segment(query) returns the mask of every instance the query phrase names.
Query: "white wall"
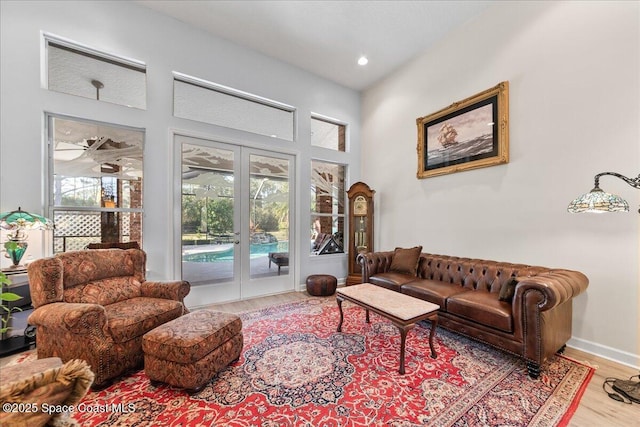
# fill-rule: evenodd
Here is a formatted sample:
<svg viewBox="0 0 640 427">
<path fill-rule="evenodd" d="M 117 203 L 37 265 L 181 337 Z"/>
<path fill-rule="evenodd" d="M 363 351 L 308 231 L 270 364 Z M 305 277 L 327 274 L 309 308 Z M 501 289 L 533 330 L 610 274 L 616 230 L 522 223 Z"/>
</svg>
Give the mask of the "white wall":
<svg viewBox="0 0 640 427">
<path fill-rule="evenodd" d="M 180 212 L 174 212 L 174 167 L 172 129 L 229 141 L 237 141 L 253 147 L 284 150 L 297 156 L 297 248 L 309 248 L 309 182 L 311 157 L 340 162 L 349 161 L 352 165 L 349 182 L 359 181 L 360 125 L 360 94 L 273 59 L 214 37 L 136 4 L 122 1 L 98 2 L 44 1 L 14 2 L 1 1 L 0 6 L 0 81 L 1 85 L 0 118 L 0 211 L 12 210 L 20 206 L 25 210 L 46 214 L 46 181 L 42 172 L 46 167 L 46 138 L 43 130 L 45 111 L 146 129 L 144 169 L 144 208 L 143 241 L 148 257 L 149 278 L 166 279 L 177 277 L 172 258 L 178 256 L 173 224 Z M 42 45 L 41 32 L 48 32 L 103 51 L 143 61 L 147 64 L 147 111 L 139 110 L 48 91 L 41 84 L 41 67 Z M 172 71 L 177 71 L 297 107 L 297 142 L 292 143 L 172 117 Z M 349 124 L 349 141 L 351 153 L 341 153 L 310 146 L 310 112 L 333 117 Z M 323 272 L 346 277 L 346 255 L 332 255 L 313 260 L 302 250 L 295 280 L 299 285 L 310 274 Z M 205 288 L 192 289 L 187 304 L 205 304 L 210 302 Z"/>
<path fill-rule="evenodd" d="M 639 217 L 640 192 L 615 177 L 602 177 L 601 187 L 630 201 L 631 213 L 598 215 L 566 213 L 569 201 L 592 188 L 594 174 L 610 170 L 633 178 L 640 173 L 640 17 L 639 2 L 569 2 L 500 2 L 478 18 L 364 93 L 362 106 L 363 178 L 376 192 L 377 248 L 389 250 L 397 246 L 423 245 L 427 252 L 574 269 L 584 272 L 590 279 L 589 290 L 574 300 L 573 335 L 570 345 L 632 365 L 640 366 L 639 271 Z M 510 81 L 510 163 L 503 165 L 420 180 L 416 179 L 416 120 L 505 80 Z"/>
</svg>

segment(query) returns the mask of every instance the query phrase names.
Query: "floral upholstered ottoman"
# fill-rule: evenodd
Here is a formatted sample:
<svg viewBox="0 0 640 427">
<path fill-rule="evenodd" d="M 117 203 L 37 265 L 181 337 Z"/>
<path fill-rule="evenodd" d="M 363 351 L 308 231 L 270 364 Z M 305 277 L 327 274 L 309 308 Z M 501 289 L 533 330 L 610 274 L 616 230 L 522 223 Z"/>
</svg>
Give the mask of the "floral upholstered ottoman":
<svg viewBox="0 0 640 427">
<path fill-rule="evenodd" d="M 186 389 L 190 393 L 198 392 L 221 370 L 240 357 L 243 346 L 242 323 L 240 318 L 235 314 L 206 310 L 197 310 L 162 325 L 145 334 L 143 338 L 142 348 L 144 353 L 144 369 L 152 384 L 163 383 Z"/>
</svg>

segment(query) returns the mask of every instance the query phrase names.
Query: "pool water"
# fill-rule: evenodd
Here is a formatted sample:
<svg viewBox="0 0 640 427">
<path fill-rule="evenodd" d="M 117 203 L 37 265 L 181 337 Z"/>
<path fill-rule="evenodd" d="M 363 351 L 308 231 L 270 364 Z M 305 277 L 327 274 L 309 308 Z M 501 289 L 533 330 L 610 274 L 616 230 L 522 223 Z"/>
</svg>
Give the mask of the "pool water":
<svg viewBox="0 0 640 427">
<path fill-rule="evenodd" d="M 234 254 L 234 245 L 225 250 L 208 252 L 203 252 L 183 255 L 182 260 L 189 262 L 205 262 L 228 261 L 232 261 Z M 250 258 L 253 259 L 266 256 L 270 252 L 288 252 L 288 242 L 286 241 L 281 242 L 264 244 L 250 244 Z"/>
</svg>

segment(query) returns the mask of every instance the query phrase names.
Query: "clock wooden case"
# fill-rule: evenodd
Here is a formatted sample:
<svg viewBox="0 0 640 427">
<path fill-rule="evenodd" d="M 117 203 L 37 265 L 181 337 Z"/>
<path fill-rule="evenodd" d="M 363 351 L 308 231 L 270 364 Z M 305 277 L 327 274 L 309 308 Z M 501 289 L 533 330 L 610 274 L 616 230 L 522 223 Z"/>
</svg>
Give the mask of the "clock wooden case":
<svg viewBox="0 0 640 427">
<path fill-rule="evenodd" d="M 349 203 L 348 219 L 349 235 L 348 266 L 348 275 L 346 281 L 347 286 L 361 283 L 361 268 L 356 259 L 357 255 L 362 252 L 373 252 L 374 230 L 374 191 L 366 184 L 362 182 L 358 182 L 353 184 L 347 192 Z"/>
</svg>

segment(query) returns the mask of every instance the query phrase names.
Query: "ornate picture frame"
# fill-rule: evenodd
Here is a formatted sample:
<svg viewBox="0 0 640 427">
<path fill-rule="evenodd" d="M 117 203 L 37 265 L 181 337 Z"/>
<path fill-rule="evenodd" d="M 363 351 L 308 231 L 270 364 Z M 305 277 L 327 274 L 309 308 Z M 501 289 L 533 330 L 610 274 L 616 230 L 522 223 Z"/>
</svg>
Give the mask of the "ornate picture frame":
<svg viewBox="0 0 640 427">
<path fill-rule="evenodd" d="M 418 137 L 417 150 L 418 164 L 417 178 L 421 179 L 484 167 L 507 163 L 509 159 L 509 118 L 508 81 L 504 81 L 494 87 L 455 103 L 430 115 L 416 118 Z"/>
</svg>

